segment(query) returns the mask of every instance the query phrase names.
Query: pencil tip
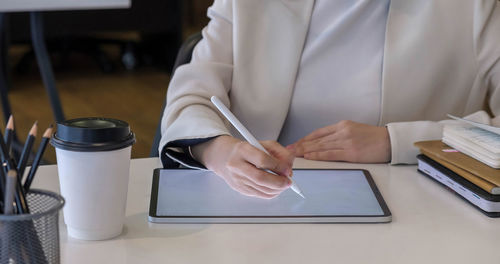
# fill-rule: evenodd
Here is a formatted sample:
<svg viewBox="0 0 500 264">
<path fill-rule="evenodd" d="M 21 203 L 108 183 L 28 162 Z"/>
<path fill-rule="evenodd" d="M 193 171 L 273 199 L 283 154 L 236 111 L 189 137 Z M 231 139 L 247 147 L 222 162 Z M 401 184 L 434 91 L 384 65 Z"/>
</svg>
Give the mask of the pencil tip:
<svg viewBox="0 0 500 264">
<path fill-rule="evenodd" d="M 45 131 L 43 135 L 44 138 L 50 138 L 52 134 L 52 132 L 53 128 L 52 123 Z"/>
<path fill-rule="evenodd" d="M 10 115 L 9 120 L 8 118 L 7 129 L 14 130 L 14 124 L 13 115 Z"/>
<path fill-rule="evenodd" d="M 35 121 L 35 122 L 31 129 L 30 130 L 29 135 L 36 136 L 37 132 L 37 125 L 38 121 Z"/>
</svg>

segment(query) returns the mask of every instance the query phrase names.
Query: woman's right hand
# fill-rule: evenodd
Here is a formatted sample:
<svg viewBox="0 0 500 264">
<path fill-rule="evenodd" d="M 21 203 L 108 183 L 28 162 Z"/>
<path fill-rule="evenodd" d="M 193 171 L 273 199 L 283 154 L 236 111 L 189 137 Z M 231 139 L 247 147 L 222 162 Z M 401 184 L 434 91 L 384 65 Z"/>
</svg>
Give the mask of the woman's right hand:
<svg viewBox="0 0 500 264">
<path fill-rule="evenodd" d="M 294 156 L 285 148 L 275 141 L 262 141 L 261 143 L 271 155 L 269 155 L 253 146 L 247 142 L 242 141 L 230 136 L 219 136 L 207 142 L 196 145 L 191 148 L 193 156 L 210 170 L 222 177 L 231 188 L 245 195 L 269 199 L 276 197 L 285 190 L 290 187 L 291 181 L 285 176 L 291 176 Z M 264 170 L 272 171 L 278 175 L 275 175 Z"/>
</svg>

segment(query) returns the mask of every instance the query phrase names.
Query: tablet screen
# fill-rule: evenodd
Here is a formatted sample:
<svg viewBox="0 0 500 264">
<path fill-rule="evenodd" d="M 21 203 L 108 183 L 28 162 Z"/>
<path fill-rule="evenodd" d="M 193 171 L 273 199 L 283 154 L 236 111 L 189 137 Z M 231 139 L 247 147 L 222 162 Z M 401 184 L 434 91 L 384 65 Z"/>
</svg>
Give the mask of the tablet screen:
<svg viewBox="0 0 500 264">
<path fill-rule="evenodd" d="M 235 217 L 283 217 L 287 218 L 300 217 L 385 216 L 390 215 L 382 198 L 368 172 L 363 170 L 330 170 L 304 169 L 294 170 L 294 180 L 306 196 L 305 200 L 289 188 L 277 197 L 272 199 L 263 199 L 245 196 L 231 189 L 222 178 L 210 172 L 197 170 L 176 169 L 174 170 L 160 170 L 153 187 L 152 204 L 156 201 L 156 205 L 152 213 L 154 217 L 179 217 L 183 218 L 198 217 L 208 218 Z"/>
</svg>

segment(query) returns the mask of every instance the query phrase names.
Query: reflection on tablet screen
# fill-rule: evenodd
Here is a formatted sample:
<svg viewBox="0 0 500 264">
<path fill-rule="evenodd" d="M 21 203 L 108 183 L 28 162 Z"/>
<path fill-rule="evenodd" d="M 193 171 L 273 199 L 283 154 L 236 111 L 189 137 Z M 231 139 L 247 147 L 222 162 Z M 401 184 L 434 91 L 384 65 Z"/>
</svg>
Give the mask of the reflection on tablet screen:
<svg viewBox="0 0 500 264">
<path fill-rule="evenodd" d="M 221 178 L 210 172 L 195 170 L 161 170 L 159 182 L 157 212 L 157 216 L 279 216 L 369 216 L 384 215 L 383 211 L 362 170 L 294 170 L 294 179 L 306 196 L 305 200 L 290 189 L 286 190 L 276 198 L 269 200 L 245 196 L 231 189 Z"/>
</svg>

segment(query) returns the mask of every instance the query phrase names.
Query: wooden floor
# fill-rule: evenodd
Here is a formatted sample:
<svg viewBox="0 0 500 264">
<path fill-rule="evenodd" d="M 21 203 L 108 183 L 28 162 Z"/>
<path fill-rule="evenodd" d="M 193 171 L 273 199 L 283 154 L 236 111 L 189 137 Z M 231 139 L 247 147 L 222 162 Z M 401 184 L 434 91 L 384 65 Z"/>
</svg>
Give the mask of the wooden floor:
<svg viewBox="0 0 500 264">
<path fill-rule="evenodd" d="M 132 158 L 148 157 L 169 81 L 169 76 L 166 72 L 150 67 L 140 68 L 136 71 L 127 71 L 119 68 L 115 73 L 108 74 L 102 73 L 94 63 L 85 58 L 74 58 L 70 67 L 63 70 L 59 69 L 55 73 L 56 81 L 66 118 L 89 117 L 95 116 L 117 118 L 128 122 L 136 136 L 136 143 L 132 149 Z M 53 116 L 43 84 L 35 65 L 32 69 L 22 75 L 11 71 L 11 89 L 9 93 L 9 97 L 12 106 L 16 129 L 18 136 L 23 142 L 33 122 L 38 121 L 39 128 L 37 140 L 34 146 L 37 146 L 43 132 L 54 120 Z M 50 163 L 56 163 L 55 152 L 53 148 L 49 147 L 44 157 Z M 22 49 L 14 47 L 10 60 L 11 64 L 15 64 L 17 55 L 22 53 Z"/>
</svg>

